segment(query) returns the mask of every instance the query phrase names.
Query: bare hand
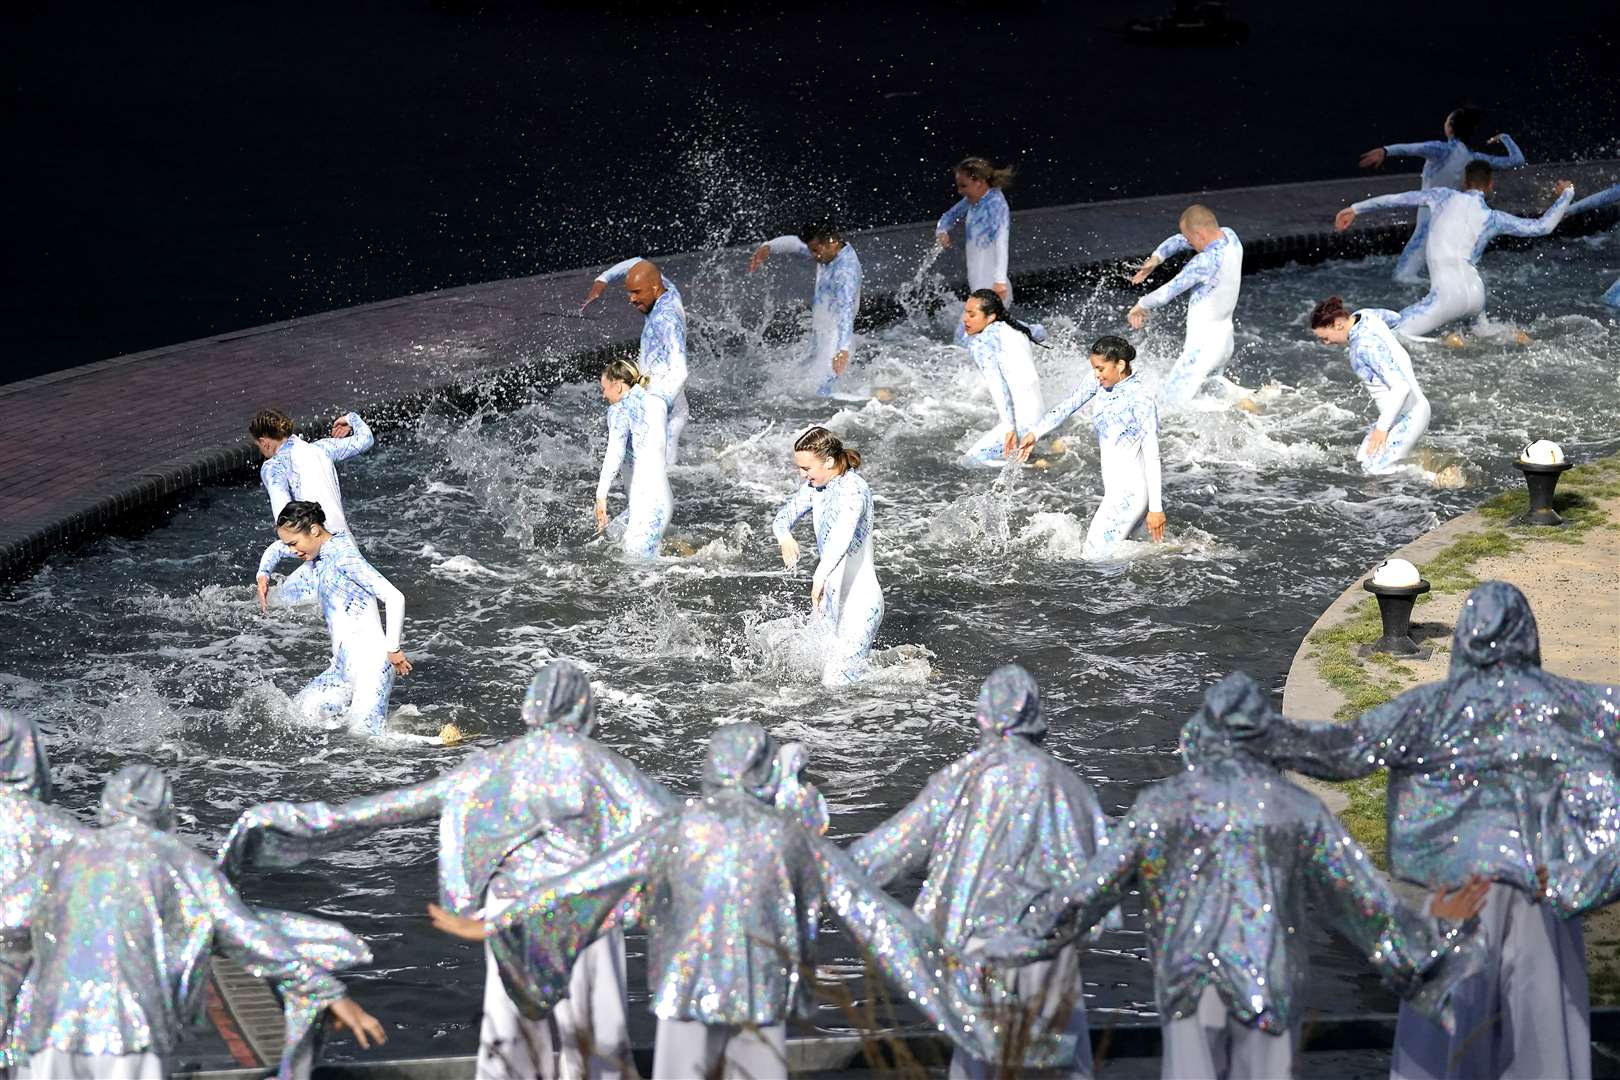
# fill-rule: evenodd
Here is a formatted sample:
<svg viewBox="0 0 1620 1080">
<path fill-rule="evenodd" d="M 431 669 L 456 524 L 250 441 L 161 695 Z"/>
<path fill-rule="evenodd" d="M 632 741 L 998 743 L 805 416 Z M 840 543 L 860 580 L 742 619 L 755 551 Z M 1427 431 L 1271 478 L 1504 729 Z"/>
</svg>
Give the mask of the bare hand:
<svg viewBox="0 0 1620 1080">
<path fill-rule="evenodd" d="M 1149 511 L 1146 516 L 1145 523 L 1148 532 L 1153 542 L 1158 543 L 1163 542 L 1166 519 L 1164 512 Z"/>
<path fill-rule="evenodd" d="M 603 281 L 598 280 L 593 282 L 589 289 L 580 310 L 583 315 L 590 305 L 600 299 L 604 292 L 607 284 Z"/>
<path fill-rule="evenodd" d="M 1387 159 L 1387 152 L 1384 148 L 1380 147 L 1369 150 L 1360 156 L 1359 164 L 1363 168 L 1381 168 Z"/>
<path fill-rule="evenodd" d="M 256 586 L 258 598 L 261 608 L 261 613 L 267 613 L 268 607 L 268 593 L 270 582 L 269 577 L 261 574 L 256 577 Z"/>
<path fill-rule="evenodd" d="M 936 237 L 938 246 L 942 248 L 948 248 L 952 246 L 952 241 L 949 232 L 937 232 Z"/>
<path fill-rule="evenodd" d="M 1018 461 L 1027 463 L 1036 444 L 1036 434 L 1032 431 L 1025 434 L 1022 439 L 1017 451 Z"/>
<path fill-rule="evenodd" d="M 748 265 L 748 270 L 751 274 L 756 271 L 765 263 L 771 252 L 769 244 L 761 244 L 754 252 Z"/>
<path fill-rule="evenodd" d="M 1356 211 L 1350 207 L 1343 208 L 1335 215 L 1334 222 L 1335 230 L 1341 232 L 1347 230 L 1355 220 L 1357 216 Z"/>
<path fill-rule="evenodd" d="M 1386 444 L 1388 436 L 1386 432 L 1374 428 L 1366 438 L 1364 445 L 1364 451 L 1369 456 L 1377 453 Z"/>
<path fill-rule="evenodd" d="M 1548 868 L 1544 865 L 1538 865 L 1535 869 L 1539 890 L 1539 898 L 1545 898 L 1549 895 L 1548 890 Z"/>
<path fill-rule="evenodd" d="M 605 531 L 609 523 L 609 519 L 607 505 L 605 501 L 596 501 L 594 509 L 594 514 L 597 530 L 599 534 Z"/>
<path fill-rule="evenodd" d="M 1019 439 L 1016 430 L 1010 430 L 1004 435 L 1003 448 L 1004 458 L 1009 461 L 1015 460 L 1017 452 Z"/>
<path fill-rule="evenodd" d="M 1429 913 L 1438 918 L 1453 922 L 1465 922 L 1479 913 L 1483 906 L 1491 883 L 1488 879 L 1475 875 L 1461 886 L 1449 892 L 1439 891 L 1433 897 L 1429 906 Z"/>
<path fill-rule="evenodd" d="M 811 602 L 813 610 L 819 610 L 822 606 L 825 593 L 825 586 L 824 582 L 813 582 L 811 592 Z"/>
<path fill-rule="evenodd" d="M 844 374 L 848 367 L 850 362 L 850 354 L 849 350 L 841 350 L 832 358 L 831 367 L 834 375 L 840 377 Z"/>
<path fill-rule="evenodd" d="M 795 539 L 788 537 L 780 541 L 780 552 L 785 567 L 792 568 L 800 558 L 800 549 Z"/>
<path fill-rule="evenodd" d="M 1141 285 L 1152 272 L 1160 264 L 1160 260 L 1155 254 L 1143 261 L 1129 280 L 1131 285 Z"/>
<path fill-rule="evenodd" d="M 992 291 L 1005 303 L 1009 295 L 1010 289 L 1009 285 L 1004 282 L 998 282 L 992 284 Z"/>
<path fill-rule="evenodd" d="M 346 416 L 340 416 L 334 422 L 331 428 L 330 433 L 331 437 L 336 438 L 347 438 L 354 432 Z"/>
<path fill-rule="evenodd" d="M 1127 314 L 1127 319 L 1130 326 L 1134 329 L 1139 330 L 1143 328 L 1148 320 L 1148 312 L 1138 304 L 1131 309 Z"/>
<path fill-rule="evenodd" d="M 1554 190 L 1555 198 L 1562 195 L 1566 191 L 1572 189 L 1574 186 L 1572 181 L 1565 179 L 1556 182 Z"/>
<path fill-rule="evenodd" d="M 442 932 L 468 941 L 481 942 L 488 936 L 487 925 L 483 920 L 454 914 L 430 902 L 428 910 L 433 926 Z"/>
<path fill-rule="evenodd" d="M 1494 144 L 1501 144 L 1504 138 L 1503 134 L 1499 133 L 1494 135 L 1487 140 L 1487 145 Z"/>
<path fill-rule="evenodd" d="M 360 1007 L 352 998 L 344 997 L 329 1006 L 332 1021 L 337 1028 L 351 1032 L 362 1049 L 386 1043 L 386 1034 L 379 1021 Z"/>
<path fill-rule="evenodd" d="M 406 657 L 402 650 L 396 650 L 387 654 L 386 658 L 400 677 L 408 676 L 413 669 L 413 665 Z"/>
</svg>

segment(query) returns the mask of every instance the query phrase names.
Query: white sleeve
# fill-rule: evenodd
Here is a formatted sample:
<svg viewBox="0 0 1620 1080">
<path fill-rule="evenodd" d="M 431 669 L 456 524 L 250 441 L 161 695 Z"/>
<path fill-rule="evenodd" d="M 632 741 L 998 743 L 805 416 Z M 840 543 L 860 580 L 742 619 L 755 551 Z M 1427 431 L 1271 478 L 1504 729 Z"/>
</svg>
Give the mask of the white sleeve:
<svg viewBox="0 0 1620 1080">
<path fill-rule="evenodd" d="M 606 283 L 621 280 L 626 277 L 630 269 L 639 262 L 644 261 L 642 256 L 636 256 L 618 262 L 597 276 L 596 281 Z"/>
<path fill-rule="evenodd" d="M 342 462 L 369 450 L 374 444 L 373 432 L 357 412 L 348 412 L 345 417 L 352 429 L 351 435 L 343 438 L 328 437 L 317 441 L 315 445 L 321 449 L 336 463 Z"/>
<path fill-rule="evenodd" d="M 792 235 L 784 235 L 766 241 L 765 244 L 773 255 L 795 255 L 810 256 L 810 249 L 799 237 Z"/>
<path fill-rule="evenodd" d="M 772 532 L 779 543 L 789 538 L 794 526 L 802 517 L 813 509 L 813 496 L 809 483 L 801 483 L 792 496 L 778 511 L 773 520 Z"/>
<path fill-rule="evenodd" d="M 936 233 L 948 233 L 965 218 L 969 205 L 965 197 L 946 211 L 939 219 L 936 225 Z"/>
<path fill-rule="evenodd" d="M 272 526 L 277 520 L 282 510 L 291 499 L 292 495 L 284 469 L 276 468 L 274 458 L 265 462 L 260 469 L 261 482 L 266 491 L 270 501 Z"/>
<path fill-rule="evenodd" d="M 403 594 L 362 557 L 345 559 L 341 569 L 343 573 L 373 595 L 385 608 L 385 647 L 389 653 L 400 650 L 405 604 Z"/>
<path fill-rule="evenodd" d="M 1141 445 L 1142 463 L 1147 490 L 1149 512 L 1163 513 L 1161 484 L 1162 474 L 1158 433 L 1158 422 L 1156 406 L 1149 402 L 1146 407 L 1150 410 L 1151 424 L 1145 424 Z"/>
<path fill-rule="evenodd" d="M 262 554 L 258 564 L 257 576 L 268 576 L 273 569 L 282 561 L 289 558 L 298 558 L 297 552 L 289 546 L 278 539 L 270 544 Z"/>
<path fill-rule="evenodd" d="M 1410 191 L 1373 197 L 1353 203 L 1351 207 L 1358 215 L 1371 211 L 1427 206 L 1432 210 L 1452 194 L 1452 189 L 1438 187 L 1427 189 Z"/>
<path fill-rule="evenodd" d="M 1004 219 L 997 231 L 992 244 L 994 255 L 992 282 L 998 284 L 1009 284 L 1009 272 L 1008 268 L 1011 225 L 1010 211 L 1007 211 Z"/>
<path fill-rule="evenodd" d="M 1034 430 L 1038 439 L 1043 438 L 1065 422 L 1076 412 L 1083 407 L 1096 395 L 1100 387 L 1094 375 L 1088 373 L 1080 387 L 1068 397 L 1047 411 L 1036 424 Z"/>
<path fill-rule="evenodd" d="M 814 583 L 823 585 L 848 556 L 853 543 L 864 501 L 855 485 L 851 484 L 846 490 L 840 491 L 838 499 L 828 507 L 832 514 L 832 520 L 827 523 L 827 536 L 821 547 L 820 557 L 813 579 Z"/>
<path fill-rule="evenodd" d="M 1141 298 L 1137 303 L 1141 308 L 1149 311 L 1156 310 L 1183 293 L 1212 278 L 1219 272 L 1219 255 L 1207 249 L 1192 257 L 1172 279 Z"/>
<path fill-rule="evenodd" d="M 626 410 L 621 403 L 610 407 L 607 418 L 608 438 L 596 491 L 596 502 L 605 502 L 614 480 L 621 468 L 630 437 L 629 422 Z"/>
<path fill-rule="evenodd" d="M 1192 250 L 1191 243 L 1179 232 L 1172 235 L 1158 245 L 1152 254 L 1156 258 L 1162 263 L 1178 255 Z"/>
</svg>

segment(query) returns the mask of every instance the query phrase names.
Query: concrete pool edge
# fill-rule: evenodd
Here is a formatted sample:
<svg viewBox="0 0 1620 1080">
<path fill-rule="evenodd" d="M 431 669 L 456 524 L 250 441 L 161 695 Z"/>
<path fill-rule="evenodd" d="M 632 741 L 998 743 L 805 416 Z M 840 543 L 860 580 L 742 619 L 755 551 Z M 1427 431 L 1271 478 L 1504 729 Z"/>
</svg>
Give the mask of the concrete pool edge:
<svg viewBox="0 0 1620 1080">
<path fill-rule="evenodd" d="M 0 453 L 0 580 L 23 578 L 49 559 L 143 514 L 162 513 L 185 493 L 211 482 L 247 476 L 256 459 L 241 429 L 254 409 L 273 400 L 304 418 L 351 405 L 402 420 L 438 397 L 477 393 L 490 379 L 555 380 L 577 374 L 588 359 L 635 341 L 636 325 L 622 304 L 587 319 L 572 313 L 592 271 L 572 270 L 465 286 L 330 311 L 140 352 L 0 386 L 0 427 L 11 439 Z M 1033 297 L 1062 295 L 1108 276 L 1126 257 L 1139 257 L 1173 227 L 1176 210 L 1195 198 L 1213 203 L 1245 235 L 1245 271 L 1393 251 L 1409 228 L 1402 220 L 1335 234 L 1329 225 L 1333 209 L 1369 191 L 1409 189 L 1413 178 L 1402 175 L 1192 193 L 1016 211 L 1014 287 Z M 920 222 L 853 233 L 868 269 L 862 320 L 883 321 L 900 313 L 899 297 L 932 237 L 932 223 Z M 1519 209 L 1536 205 L 1552 176 L 1576 175 L 1585 190 L 1620 176 L 1620 160 L 1530 167 L 1504 177 L 1503 203 Z M 702 284 L 722 259 L 742 257 L 740 248 L 659 257 L 686 288 L 689 306 L 701 314 Z M 796 273 L 781 273 L 764 290 L 792 303 L 804 291 Z M 1608 226 L 1614 215 L 1598 213 L 1559 231 L 1561 237 Z M 149 431 L 163 447 L 133 446 Z M 291 386 L 265 389 L 277 375 Z M 139 410 L 144 428 L 128 417 Z"/>
</svg>

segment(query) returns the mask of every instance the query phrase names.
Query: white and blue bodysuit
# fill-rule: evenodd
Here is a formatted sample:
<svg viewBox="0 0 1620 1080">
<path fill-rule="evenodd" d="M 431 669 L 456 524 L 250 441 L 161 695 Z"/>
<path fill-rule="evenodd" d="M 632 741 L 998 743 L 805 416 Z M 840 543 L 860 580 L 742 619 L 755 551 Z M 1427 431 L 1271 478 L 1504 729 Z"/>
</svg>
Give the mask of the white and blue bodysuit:
<svg viewBox="0 0 1620 1080">
<path fill-rule="evenodd" d="M 1460 189 L 1467 165 L 1474 161 L 1485 161 L 1495 169 L 1517 168 L 1526 164 L 1526 159 L 1511 137 L 1504 134 L 1501 141 L 1508 153 L 1498 155 L 1471 150 L 1462 140 L 1455 138 L 1384 146 L 1384 152 L 1391 157 L 1422 157 L 1421 190 L 1436 188 Z M 1421 282 L 1425 263 L 1424 251 L 1431 214 L 1427 206 L 1420 206 L 1414 231 L 1397 260 L 1394 275 L 1397 281 L 1416 285 Z"/>
<path fill-rule="evenodd" d="M 862 283 L 861 265 L 853 246 L 845 241 L 836 256 L 828 263 L 816 262 L 815 281 L 811 302 L 812 338 L 803 363 L 823 377 L 817 392 L 819 396 L 830 396 L 839 378 L 832 370 L 833 359 L 841 352 L 848 352 L 852 363 L 854 350 L 854 322 L 859 309 Z M 796 236 L 786 235 L 768 241 L 767 246 L 773 255 L 791 254 L 812 257 L 809 247 Z"/>
<path fill-rule="evenodd" d="M 1490 208 L 1479 190 L 1460 191 L 1447 187 L 1370 198 L 1351 205 L 1357 214 L 1373 210 L 1426 205 L 1431 212 L 1425 250 L 1431 289 L 1422 299 L 1402 310 L 1394 329 L 1406 337 L 1420 337 L 1448 323 L 1484 313 L 1486 289 L 1475 265 L 1491 240 L 1498 235 L 1541 236 L 1552 232 L 1567 212 L 1573 198 L 1573 188 L 1563 192 L 1539 218 L 1523 218 Z"/>
<path fill-rule="evenodd" d="M 333 657 L 328 668 L 309 682 L 294 699 L 294 705 L 309 723 L 347 727 L 355 733 L 376 735 L 382 733 L 395 672 L 386 655 L 399 650 L 404 616 L 404 595 L 363 558 L 349 532 L 335 532 L 321 547 L 299 582 L 300 589 L 317 594 L 331 637 Z M 267 576 L 280 560 L 297 556 L 291 547 L 278 541 L 269 546 L 259 562 L 259 573 Z M 298 590 L 289 590 L 295 579 L 290 577 L 280 590 L 283 599 L 296 599 Z M 379 616 L 378 601 L 386 608 L 386 629 Z"/>
<path fill-rule="evenodd" d="M 1570 206 L 1566 216 L 1570 216 L 1587 211 L 1593 210 L 1620 203 L 1620 183 L 1575 202 Z M 1620 307 L 1620 278 L 1602 295 L 1603 301 L 1611 306 Z"/>
<path fill-rule="evenodd" d="M 1376 454 L 1368 455 L 1365 438 L 1355 456 L 1366 473 L 1375 474 L 1387 473 L 1406 457 L 1427 429 L 1431 413 L 1430 406 L 1416 379 L 1409 355 L 1390 328 L 1399 318 L 1398 313 L 1385 309 L 1362 309 L 1353 313 L 1348 342 L 1349 362 L 1353 371 L 1363 382 L 1379 413 L 1372 430 L 1386 432 L 1386 441 Z"/>
<path fill-rule="evenodd" d="M 344 414 L 353 432 L 345 438 L 331 437 L 309 442 L 294 434 L 285 439 L 274 455 L 264 461 L 260 468 L 261 482 L 270 500 L 272 526 L 289 500 L 312 501 L 320 505 L 325 516 L 325 527 L 332 532 L 345 531 L 347 526 L 335 465 L 370 449 L 374 443 L 373 433 L 357 412 Z M 290 587 L 283 586 L 283 596 L 301 588 L 294 580 L 307 572 L 307 566 L 301 565 L 289 577 Z"/>
<path fill-rule="evenodd" d="M 1168 406 L 1180 406 L 1191 400 L 1210 376 L 1217 373 L 1233 355 L 1235 344 L 1233 316 L 1241 285 L 1243 249 L 1235 231 L 1222 227 L 1222 236 L 1197 253 L 1172 280 L 1141 298 L 1138 305 L 1146 311 L 1156 310 L 1190 289 L 1183 351 L 1174 367 L 1159 388 L 1159 398 Z M 1187 239 L 1177 232 L 1159 245 L 1153 253 L 1161 262 L 1193 249 Z"/>
<path fill-rule="evenodd" d="M 1010 209 L 1000 188 L 991 188 L 975 204 L 963 198 L 941 216 L 936 226 L 936 233 L 949 234 L 959 222 L 963 224 L 963 246 L 968 278 L 969 291 L 992 288 L 997 284 L 1004 284 L 1008 290 L 1003 302 L 1010 307 L 1013 299 L 1008 267 L 1010 235 Z"/>
<path fill-rule="evenodd" d="M 988 324 L 978 334 L 968 335 L 959 322 L 956 337 L 957 343 L 968 349 L 983 378 L 998 413 L 998 423 L 965 454 L 963 463 L 970 466 L 999 466 L 1005 462 L 1004 440 L 1008 431 L 1014 432 L 1020 437 L 1032 430 L 1044 411 L 1044 406 L 1038 376 L 1032 356 L 1031 338 L 998 319 Z"/>
<path fill-rule="evenodd" d="M 822 614 L 834 644 L 823 668 L 822 683 L 830 687 L 852 683 L 863 673 L 884 612 L 882 592 L 875 572 L 873 554 L 874 507 L 870 488 L 856 470 L 847 470 L 818 489 L 806 481 L 776 514 L 772 530 L 779 544 L 789 538 L 795 522 L 812 512 L 819 558 L 813 581 L 823 587 Z"/>
<path fill-rule="evenodd" d="M 665 400 L 641 386 L 632 386 L 620 401 L 609 406 L 607 419 L 608 439 L 596 492 L 597 502 L 604 502 L 627 456 L 630 460 L 631 474 L 627 489 L 629 506 L 609 525 L 609 534 L 620 538 L 625 555 L 634 558 L 655 558 L 672 514 L 673 503 L 664 457 L 667 448 Z"/>
<path fill-rule="evenodd" d="M 677 462 L 679 441 L 690 414 L 684 387 L 688 378 L 688 360 L 686 346 L 687 320 L 681 293 L 671 280 L 661 274 L 661 281 L 664 291 L 645 318 L 640 341 L 638 368 L 650 379 L 649 391 L 663 399 L 667 407 L 666 442 L 666 464 L 673 465 Z M 644 260 L 639 256 L 621 261 L 598 276 L 596 280 L 604 283 L 622 280 L 634 265 Z"/>
<path fill-rule="evenodd" d="M 1158 415 L 1153 394 L 1135 374 L 1104 390 L 1090 374 L 1078 390 L 1050 410 L 1036 426 L 1037 439 L 1044 437 L 1093 400 L 1092 422 L 1098 439 L 1100 469 L 1104 486 L 1103 499 L 1090 521 L 1082 555 L 1089 560 L 1107 559 L 1119 543 L 1141 530 L 1148 512 L 1162 513 L 1161 470 L 1158 437 Z"/>
</svg>

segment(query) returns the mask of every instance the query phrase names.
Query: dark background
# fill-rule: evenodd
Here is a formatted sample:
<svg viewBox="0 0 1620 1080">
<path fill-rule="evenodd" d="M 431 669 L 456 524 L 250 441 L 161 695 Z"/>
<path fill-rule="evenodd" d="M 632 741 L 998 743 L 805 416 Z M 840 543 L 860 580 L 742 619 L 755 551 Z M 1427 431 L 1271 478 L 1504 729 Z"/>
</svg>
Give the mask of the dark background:
<svg viewBox="0 0 1620 1080">
<path fill-rule="evenodd" d="M 826 211 L 853 227 L 933 218 L 954 199 L 947 166 L 969 151 L 1019 163 L 1014 207 L 1354 174 L 1358 152 L 1378 143 L 1438 137 L 1442 116 L 1460 100 L 1489 108 L 1485 134 L 1511 130 L 1532 160 L 1620 155 L 1615 86 L 1620 73 L 1620 4 L 1239 1 L 1230 8 L 1252 31 L 1244 47 L 1154 48 L 1127 42 L 1124 21 L 1169 6 L 1145 2 L 893 5 L 880 3 L 718 4 L 339 3 L 211 3 L 22 5 L 0 15 L 7 231 L 0 295 L 0 382 L 252 324 L 424 290 L 755 237 Z"/>
</svg>

